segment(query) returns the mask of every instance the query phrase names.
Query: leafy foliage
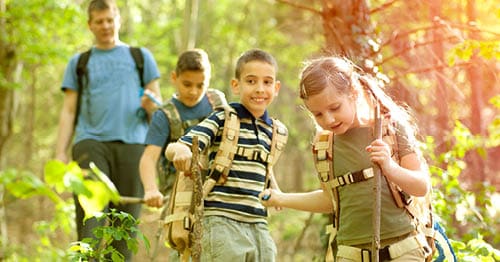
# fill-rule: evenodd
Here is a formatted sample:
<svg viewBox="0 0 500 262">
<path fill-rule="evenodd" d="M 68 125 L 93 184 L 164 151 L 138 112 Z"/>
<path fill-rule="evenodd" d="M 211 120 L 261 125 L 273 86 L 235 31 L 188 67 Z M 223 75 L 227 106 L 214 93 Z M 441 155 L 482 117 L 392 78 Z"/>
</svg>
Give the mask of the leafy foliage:
<svg viewBox="0 0 500 262">
<path fill-rule="evenodd" d="M 33 228 L 39 237 L 38 242 L 34 245 L 35 249 L 30 252 L 18 252 L 14 250 L 10 256 L 14 261 L 28 259 L 33 251 L 37 254 L 36 257 L 54 261 L 65 261 L 64 257 L 68 257 L 75 261 L 94 258 L 100 261 L 107 261 L 108 257 L 113 261 L 124 261 L 123 256 L 110 245 L 114 240 L 125 240 L 129 249 L 136 253 L 138 249 L 138 241 L 134 236 L 138 236 L 145 244 L 145 248 L 149 250 L 149 241 L 138 229 L 139 222 L 129 214 L 112 210 L 108 213 L 101 212 L 110 201 L 118 203 L 120 197 L 116 189 L 105 175 L 96 166 L 92 166 L 93 173 L 84 172 L 75 161 L 66 165 L 57 160 L 50 160 L 45 166 L 45 181 L 41 180 L 32 173 L 9 170 L 5 172 L 0 172 L 0 181 L 14 198 L 23 199 L 37 197 L 45 197 L 51 200 L 55 207 L 54 215 L 51 220 L 44 220 L 36 222 Z M 96 238 L 88 239 L 73 243 L 68 250 L 60 249 L 52 240 L 58 238 L 60 233 L 69 234 L 74 230 L 75 226 L 73 221 L 74 207 L 72 198 L 66 199 L 60 196 L 66 193 L 76 194 L 86 214 L 86 218 L 95 217 L 99 220 L 106 219 L 107 225 L 95 228 L 93 232 Z M 92 180 L 92 174 L 95 174 L 93 178 L 98 180 Z"/>
<path fill-rule="evenodd" d="M 111 209 L 109 213 L 97 215 L 96 217 L 99 221 L 105 219 L 108 226 L 98 227 L 94 229 L 93 233 L 96 238 L 86 238 L 81 241 L 72 243 L 69 256 L 72 261 L 89 261 L 96 258 L 99 261 L 112 261 L 117 262 L 124 261 L 124 256 L 114 249 L 110 244 L 114 241 L 126 240 L 128 249 L 132 250 L 133 253 L 137 253 L 138 249 L 138 241 L 134 236 L 137 234 L 140 239 L 144 242 L 148 251 L 150 246 L 149 242 L 138 229 L 139 221 L 129 214 L 124 212 L 118 212 L 114 209 Z"/>
<path fill-rule="evenodd" d="M 430 136 L 427 141 L 427 152 L 434 164 L 431 169 L 433 184 L 438 190 L 434 190 L 435 196 L 433 203 L 435 210 L 445 226 L 448 236 L 453 239 L 452 244 L 457 254 L 459 261 L 475 261 L 471 257 L 479 258 L 483 261 L 497 261 L 500 251 L 484 241 L 484 237 L 497 246 L 500 242 L 500 237 L 495 233 L 499 231 L 500 216 L 492 216 L 490 211 L 498 207 L 491 201 L 496 193 L 496 188 L 482 181 L 478 181 L 480 190 L 475 192 L 466 189 L 459 182 L 462 171 L 467 167 L 463 159 L 468 151 L 475 150 L 483 151 L 490 145 L 494 145 L 498 143 L 496 135 L 485 137 L 472 135 L 468 129 L 461 123 L 457 121 L 452 134 L 454 141 L 450 151 L 437 155 L 433 154 L 434 150 L 433 140 Z M 498 130 L 500 126 L 497 120 L 491 123 L 490 128 Z M 498 96 L 491 102 L 498 101 Z M 459 230 L 464 228 L 468 230 Z"/>
</svg>

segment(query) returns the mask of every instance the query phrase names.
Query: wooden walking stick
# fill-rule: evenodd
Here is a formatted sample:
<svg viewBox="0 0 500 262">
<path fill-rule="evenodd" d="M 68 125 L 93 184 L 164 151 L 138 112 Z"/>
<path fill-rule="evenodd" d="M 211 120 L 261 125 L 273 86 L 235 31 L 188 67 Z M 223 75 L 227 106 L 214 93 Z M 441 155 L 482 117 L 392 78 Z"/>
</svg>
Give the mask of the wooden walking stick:
<svg viewBox="0 0 500 262">
<path fill-rule="evenodd" d="M 373 235 L 371 253 L 371 262 L 379 262 L 379 254 L 378 252 L 380 248 L 380 227 L 381 205 L 381 172 L 380 168 L 377 164 L 373 164 L 374 179 L 373 188 L 374 199 L 372 220 L 373 230 Z M 375 139 L 381 139 L 382 135 L 382 126 L 380 114 L 380 108 L 379 101 L 375 100 L 376 105 L 375 106 L 374 119 L 375 117 L 374 132 Z"/>
<path fill-rule="evenodd" d="M 202 229 L 203 209 L 204 208 L 203 201 L 203 188 L 202 175 L 200 171 L 199 164 L 199 154 L 198 137 L 194 135 L 192 143 L 192 153 L 191 172 L 191 176 L 194 181 L 193 198 L 191 204 L 191 213 L 194 214 L 194 220 L 193 227 L 189 235 L 191 246 L 191 257 L 193 262 L 199 262 L 201 258 L 202 246 L 201 248 L 202 235 L 203 227 Z"/>
</svg>

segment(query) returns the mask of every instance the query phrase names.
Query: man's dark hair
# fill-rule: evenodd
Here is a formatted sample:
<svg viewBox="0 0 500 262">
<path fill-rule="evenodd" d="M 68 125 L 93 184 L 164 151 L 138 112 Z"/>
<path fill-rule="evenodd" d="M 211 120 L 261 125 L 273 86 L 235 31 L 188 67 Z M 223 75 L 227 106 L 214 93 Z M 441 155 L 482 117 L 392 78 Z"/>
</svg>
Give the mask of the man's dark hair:
<svg viewBox="0 0 500 262">
<path fill-rule="evenodd" d="M 113 10 L 117 12 L 117 14 L 119 13 L 119 9 L 118 9 L 115 1 L 113 0 L 92 0 L 89 5 L 87 10 L 88 14 L 88 18 L 90 22 L 91 18 L 91 13 L 94 11 L 100 11 L 109 9 Z"/>
</svg>

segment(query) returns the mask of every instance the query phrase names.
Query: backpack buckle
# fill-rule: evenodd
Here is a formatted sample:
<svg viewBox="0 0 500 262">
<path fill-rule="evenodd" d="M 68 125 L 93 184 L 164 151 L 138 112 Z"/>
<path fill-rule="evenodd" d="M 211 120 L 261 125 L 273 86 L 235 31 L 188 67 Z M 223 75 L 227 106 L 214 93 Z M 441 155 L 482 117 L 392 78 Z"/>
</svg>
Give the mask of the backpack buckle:
<svg viewBox="0 0 500 262">
<path fill-rule="evenodd" d="M 373 168 L 365 168 L 367 169 L 363 169 L 362 172 L 364 179 L 366 180 L 372 177 L 374 177 Z"/>
<path fill-rule="evenodd" d="M 342 176 L 338 177 L 337 176 L 337 180 L 339 184 L 339 186 L 343 186 L 347 184 L 347 182 L 345 178 L 345 177 L 349 177 L 350 174 L 351 176 L 351 172 L 348 172 Z"/>
<path fill-rule="evenodd" d="M 367 249 L 361 249 L 361 261 L 364 262 L 372 262 L 371 255 L 371 250 Z M 379 260 L 382 261 L 384 260 Z"/>
</svg>

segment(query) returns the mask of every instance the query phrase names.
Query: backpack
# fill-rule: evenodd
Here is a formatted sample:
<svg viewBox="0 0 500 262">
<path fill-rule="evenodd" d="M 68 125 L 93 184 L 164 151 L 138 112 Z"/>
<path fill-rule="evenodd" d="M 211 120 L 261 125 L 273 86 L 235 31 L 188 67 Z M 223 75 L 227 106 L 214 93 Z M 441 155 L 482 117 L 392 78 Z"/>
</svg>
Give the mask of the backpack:
<svg viewBox="0 0 500 262">
<path fill-rule="evenodd" d="M 269 154 L 259 151 L 249 151 L 245 152 L 244 148 L 237 145 L 240 125 L 238 116 L 233 107 L 225 106 L 216 110 L 224 110 L 225 116 L 223 131 L 220 146 L 208 175 L 209 178 L 203 183 L 203 198 L 212 190 L 216 180 L 220 185 L 225 183 L 235 154 L 241 155 L 251 159 L 255 157 L 261 157 L 267 164 L 266 186 L 267 188 L 269 177 L 269 172 L 278 159 L 287 141 L 288 135 L 287 129 L 279 120 L 273 119 L 273 133 L 271 143 L 271 148 Z M 166 232 L 166 245 L 171 248 L 176 250 L 184 256 L 189 255 L 192 244 L 189 237 L 189 233 L 192 232 L 195 222 L 192 207 L 194 181 L 192 177 L 188 177 L 182 174 L 177 174 L 175 182 L 170 199 L 166 219 L 163 221 Z"/>
<path fill-rule="evenodd" d="M 174 103 L 170 100 L 165 103 L 161 109 L 165 114 L 169 122 L 170 134 L 162 148 L 161 152 L 165 152 L 166 147 L 169 143 L 176 142 L 185 132 L 189 128 L 200 122 L 205 118 L 182 121 L 179 113 Z M 174 183 L 175 175 L 175 170 L 172 163 L 165 158 L 161 158 L 157 163 L 157 169 L 160 188 L 160 192 L 165 195 L 169 194 Z M 224 93 L 218 90 L 209 88 L 206 93 L 208 99 L 214 110 L 228 105 Z"/>
<path fill-rule="evenodd" d="M 327 233 L 330 235 L 326 257 L 326 261 L 334 261 L 333 254 L 336 247 L 335 237 L 339 226 L 339 197 L 337 187 L 368 180 L 373 177 L 373 172 L 370 172 L 371 168 L 346 174 L 335 178 L 334 171 L 333 160 L 334 154 L 333 150 L 334 140 L 333 132 L 322 130 L 316 133 L 313 143 L 313 156 L 319 180 L 327 188 L 333 203 L 334 210 L 333 214 L 332 225 L 327 226 Z M 457 261 L 443 231 L 434 230 L 440 225 L 434 219 L 432 214 L 431 195 L 431 191 L 424 197 L 412 197 L 404 192 L 392 182 L 385 179 L 391 192 L 396 205 L 400 208 L 404 208 L 415 223 L 417 227 L 417 231 L 423 233 L 429 249 L 429 255 L 425 261 L 431 261 L 436 250 L 436 246 L 446 249 L 449 256 L 447 261 Z M 392 147 L 392 158 L 399 163 L 398 146 L 395 123 L 390 121 L 389 116 L 385 116 L 382 120 L 382 139 Z M 440 256 L 442 250 L 439 248 Z"/>
<path fill-rule="evenodd" d="M 76 126 L 78 120 L 78 116 L 80 111 L 81 101 L 82 92 L 85 86 L 84 83 L 84 78 L 88 78 L 87 64 L 91 54 L 92 48 L 80 54 L 77 63 L 76 72 L 77 76 L 78 90 L 77 105 L 75 117 L 75 122 L 74 126 Z M 142 89 L 144 87 L 144 81 L 143 77 L 144 67 L 144 59 L 140 47 L 129 47 L 130 53 L 134 60 L 139 77 Z"/>
</svg>

